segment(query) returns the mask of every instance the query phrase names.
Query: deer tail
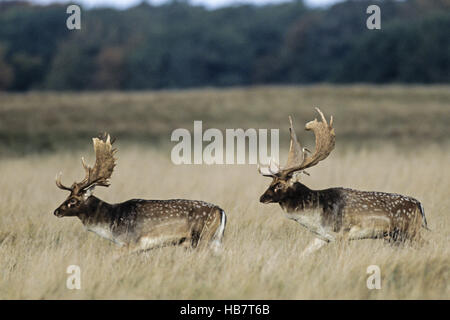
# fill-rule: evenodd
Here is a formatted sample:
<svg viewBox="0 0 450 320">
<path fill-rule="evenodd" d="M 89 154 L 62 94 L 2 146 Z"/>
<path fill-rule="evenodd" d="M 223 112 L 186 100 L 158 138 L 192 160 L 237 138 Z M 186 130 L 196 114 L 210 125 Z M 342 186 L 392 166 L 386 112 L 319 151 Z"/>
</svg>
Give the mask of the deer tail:
<svg viewBox="0 0 450 320">
<path fill-rule="evenodd" d="M 422 227 L 426 229 L 427 231 L 431 231 L 431 230 L 427 225 L 427 221 L 425 215 L 424 209 L 421 203 L 419 203 L 419 208 L 422 218 Z"/>
</svg>

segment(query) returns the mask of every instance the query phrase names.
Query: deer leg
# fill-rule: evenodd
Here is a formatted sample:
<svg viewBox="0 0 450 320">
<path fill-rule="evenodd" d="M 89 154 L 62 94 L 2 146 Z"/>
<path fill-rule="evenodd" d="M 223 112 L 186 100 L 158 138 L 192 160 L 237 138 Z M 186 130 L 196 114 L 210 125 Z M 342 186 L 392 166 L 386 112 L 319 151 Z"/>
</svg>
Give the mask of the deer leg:
<svg viewBox="0 0 450 320">
<path fill-rule="evenodd" d="M 300 256 L 302 257 L 306 257 L 307 256 L 313 252 L 316 251 L 329 242 L 319 238 L 315 238 L 301 254 Z"/>
</svg>

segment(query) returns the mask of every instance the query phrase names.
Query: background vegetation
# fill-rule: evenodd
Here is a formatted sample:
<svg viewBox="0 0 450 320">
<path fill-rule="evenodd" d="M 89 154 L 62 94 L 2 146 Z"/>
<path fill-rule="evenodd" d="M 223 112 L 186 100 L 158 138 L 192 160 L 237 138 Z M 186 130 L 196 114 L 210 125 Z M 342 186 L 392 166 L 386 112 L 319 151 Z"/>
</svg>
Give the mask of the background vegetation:
<svg viewBox="0 0 450 320">
<path fill-rule="evenodd" d="M 450 81 L 450 41 L 447 33 L 450 28 L 450 2 L 446 0 L 369 1 L 345 1 L 326 9 L 310 9 L 300 1 L 264 6 L 241 5 L 212 10 L 192 5 L 187 1 L 174 1 L 158 6 L 143 3 L 127 10 L 95 9 L 82 11 L 82 30 L 70 32 L 66 27 L 66 5 L 35 6 L 23 1 L 0 1 L 0 90 L 21 90 L 38 89 L 69 90 L 175 88 L 210 86 L 224 86 L 329 82 L 343 83 L 356 82 L 385 83 L 391 82 L 414 83 L 445 83 Z M 381 8 L 382 30 L 368 30 L 366 26 L 366 7 L 377 3 Z"/>
</svg>

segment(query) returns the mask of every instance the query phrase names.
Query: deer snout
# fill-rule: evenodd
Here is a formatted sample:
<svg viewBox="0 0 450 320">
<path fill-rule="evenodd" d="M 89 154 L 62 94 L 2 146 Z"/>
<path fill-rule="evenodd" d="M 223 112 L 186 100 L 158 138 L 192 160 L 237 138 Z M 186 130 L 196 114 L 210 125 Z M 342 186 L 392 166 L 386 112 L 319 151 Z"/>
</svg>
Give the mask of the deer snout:
<svg viewBox="0 0 450 320">
<path fill-rule="evenodd" d="M 61 213 L 59 209 L 57 209 L 54 211 L 54 215 L 58 217 L 62 217 Z"/>
<path fill-rule="evenodd" d="M 259 201 L 262 203 L 267 203 L 271 202 L 271 199 L 265 194 L 264 194 L 260 197 Z"/>
</svg>

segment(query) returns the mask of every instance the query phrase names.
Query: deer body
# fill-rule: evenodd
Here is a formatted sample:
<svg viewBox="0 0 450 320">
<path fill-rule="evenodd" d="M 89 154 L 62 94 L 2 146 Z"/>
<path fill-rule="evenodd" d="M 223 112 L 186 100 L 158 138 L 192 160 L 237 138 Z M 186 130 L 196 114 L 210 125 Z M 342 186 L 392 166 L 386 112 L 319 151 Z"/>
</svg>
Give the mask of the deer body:
<svg viewBox="0 0 450 320">
<path fill-rule="evenodd" d="M 77 216 L 87 229 L 113 242 L 130 252 L 142 251 L 168 245 L 180 245 L 192 247 L 196 247 L 201 244 L 208 244 L 216 251 L 220 248 L 226 224 L 226 216 L 224 211 L 217 206 L 203 201 L 178 199 L 168 200 L 153 200 L 133 199 L 117 204 L 109 204 L 92 195 L 93 190 L 96 185 L 109 186 L 108 180 L 111 175 L 115 165 L 113 155 L 115 150 L 111 148 L 110 136 L 105 136 L 101 139 L 94 138 L 94 146 L 96 153 L 96 163 L 92 169 L 83 162 L 86 172 L 86 177 L 82 182 L 73 184 L 70 188 L 62 185 L 59 179 L 57 179 L 57 186 L 71 192 L 70 196 L 53 212 L 57 217 L 72 216 Z"/>
<path fill-rule="evenodd" d="M 150 200 L 134 199 L 118 204 L 108 204 L 92 196 L 93 200 L 87 200 L 93 204 L 86 213 L 78 216 L 87 230 L 96 234 L 132 251 L 146 250 L 167 245 L 177 245 L 181 244 L 189 246 L 196 247 L 200 239 L 207 241 L 218 247 L 222 239 L 226 221 L 225 213 L 222 209 L 214 205 L 201 201 L 177 199 L 171 200 Z"/>
<path fill-rule="evenodd" d="M 342 239 L 353 240 L 379 238 L 396 241 L 402 239 L 414 239 L 422 226 L 426 226 L 426 220 L 420 202 L 413 198 L 391 193 L 369 192 L 343 188 L 333 188 L 322 190 L 311 190 L 302 184 L 298 182 L 293 185 L 288 197 L 283 199 L 279 203 L 288 218 L 297 222 L 316 235 L 320 239 L 328 242 Z"/>
<path fill-rule="evenodd" d="M 307 156 L 308 149 L 301 147 L 298 141 L 290 118 L 290 129 L 291 141 L 287 164 L 283 169 L 277 165 L 272 169 L 272 163 L 267 167 L 263 168 L 257 167 L 260 173 L 273 179 L 269 187 L 261 197 L 259 202 L 266 203 L 279 203 L 288 218 L 297 222 L 316 235 L 316 238 L 304 252 L 306 254 L 316 250 L 328 242 L 339 240 L 375 239 L 382 238 L 391 242 L 399 242 L 419 239 L 421 227 L 428 228 L 423 208 L 420 202 L 413 198 L 393 193 L 359 191 L 345 188 L 331 188 L 323 190 L 311 190 L 299 181 L 300 173 L 306 173 L 304 169 L 311 167 L 327 157 L 334 147 L 335 141 L 335 135 L 331 120 L 329 125 L 321 111 L 317 109 L 321 117 L 321 121 L 314 120 L 306 124 L 306 129 L 314 132 L 316 136 L 316 149 L 313 155 Z"/>
</svg>

